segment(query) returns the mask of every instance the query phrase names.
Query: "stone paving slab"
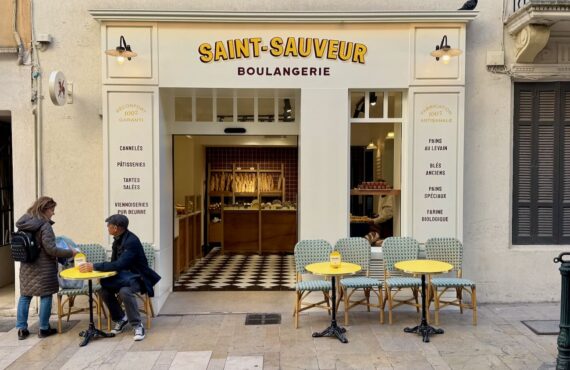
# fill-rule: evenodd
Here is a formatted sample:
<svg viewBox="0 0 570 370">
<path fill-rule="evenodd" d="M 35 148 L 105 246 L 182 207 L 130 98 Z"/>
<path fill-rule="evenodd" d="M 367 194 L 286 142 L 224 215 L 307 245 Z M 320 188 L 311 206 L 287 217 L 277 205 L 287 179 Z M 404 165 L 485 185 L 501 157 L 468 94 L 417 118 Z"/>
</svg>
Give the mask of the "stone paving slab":
<svg viewBox="0 0 570 370">
<path fill-rule="evenodd" d="M 200 314 L 159 316 L 154 319 L 144 341 L 134 342 L 130 329 L 114 338 L 97 339 L 82 348 L 77 347 L 80 340 L 78 333 L 87 326 L 87 315 L 74 315 L 81 321 L 64 334 L 40 340 L 35 335 L 24 341 L 18 341 L 15 329 L 0 334 L 0 369 L 157 369 L 207 369 L 211 370 L 250 369 L 517 369 L 552 369 L 555 363 L 557 352 L 556 344 L 557 336 L 536 335 L 520 321 L 556 317 L 560 306 L 548 304 L 497 305 L 480 305 L 478 326 L 471 325 L 471 311 L 462 315 L 453 308 L 441 310 L 439 326 L 445 329 L 445 334 L 433 337 L 430 343 L 423 343 L 419 336 L 402 332 L 404 327 L 414 325 L 419 318 L 414 310 L 395 309 L 393 325 L 378 323 L 377 312 L 355 311 L 350 313 L 350 325 L 346 327 L 349 344 L 343 344 L 332 338 L 313 338 L 311 334 L 330 325 L 330 316 L 324 311 L 310 311 L 301 315 L 299 329 L 294 329 L 294 321 L 289 308 L 283 309 L 281 325 L 244 325 L 245 314 Z"/>
</svg>

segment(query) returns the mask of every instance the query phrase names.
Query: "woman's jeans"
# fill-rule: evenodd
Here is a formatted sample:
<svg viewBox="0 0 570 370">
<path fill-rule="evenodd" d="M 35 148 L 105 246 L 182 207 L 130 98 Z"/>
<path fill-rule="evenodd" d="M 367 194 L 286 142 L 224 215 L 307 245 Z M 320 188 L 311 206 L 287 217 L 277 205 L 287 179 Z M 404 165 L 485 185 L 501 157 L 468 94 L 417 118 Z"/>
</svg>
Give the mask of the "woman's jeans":
<svg viewBox="0 0 570 370">
<path fill-rule="evenodd" d="M 17 312 L 17 316 L 16 329 L 28 329 L 28 319 L 29 307 L 33 296 L 20 296 L 18 303 Z M 49 319 L 51 314 L 52 302 L 52 295 L 41 296 L 40 302 L 39 317 L 39 327 L 41 330 L 45 330 L 49 329 Z"/>
</svg>

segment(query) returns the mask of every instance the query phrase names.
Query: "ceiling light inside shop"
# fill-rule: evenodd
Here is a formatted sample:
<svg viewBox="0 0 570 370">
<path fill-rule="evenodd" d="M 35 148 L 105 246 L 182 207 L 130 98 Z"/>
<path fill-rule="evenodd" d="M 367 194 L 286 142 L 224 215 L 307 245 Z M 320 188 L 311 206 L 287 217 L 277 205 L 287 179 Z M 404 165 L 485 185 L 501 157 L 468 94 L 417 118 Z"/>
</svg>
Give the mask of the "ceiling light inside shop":
<svg viewBox="0 0 570 370">
<path fill-rule="evenodd" d="M 371 139 L 370 143 L 366 146 L 366 150 L 373 150 L 377 149 L 377 147 L 373 140 Z"/>
<path fill-rule="evenodd" d="M 286 113 L 290 113 L 292 112 L 292 108 L 291 104 L 290 99 L 286 98 L 288 99 L 284 99 L 284 109 Z"/>
<path fill-rule="evenodd" d="M 387 134 L 386 139 L 394 139 L 395 135 L 394 131 L 389 131 Z"/>
<path fill-rule="evenodd" d="M 375 92 L 371 92 L 369 97 L 370 101 L 370 105 L 373 106 L 375 106 L 377 103 L 377 97 Z"/>
</svg>

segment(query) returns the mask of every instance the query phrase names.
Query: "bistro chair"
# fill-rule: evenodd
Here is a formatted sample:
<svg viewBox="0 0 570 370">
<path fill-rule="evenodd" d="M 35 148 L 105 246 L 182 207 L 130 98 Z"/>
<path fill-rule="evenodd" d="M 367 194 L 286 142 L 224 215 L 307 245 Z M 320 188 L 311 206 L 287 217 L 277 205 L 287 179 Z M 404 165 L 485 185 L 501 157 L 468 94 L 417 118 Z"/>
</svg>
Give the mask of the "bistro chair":
<svg viewBox="0 0 570 370">
<path fill-rule="evenodd" d="M 145 314 L 147 319 L 147 328 L 150 329 L 151 327 L 151 318 L 155 317 L 154 311 L 151 298 L 149 297 L 147 293 L 136 293 L 136 295 L 141 301 L 143 305 L 139 310 L 140 312 Z M 147 243 L 142 243 L 144 251 L 148 264 L 151 269 L 154 269 L 155 257 L 155 253 L 154 249 L 152 245 Z"/>
<path fill-rule="evenodd" d="M 296 275 L 296 299 L 294 311 L 295 323 L 295 328 L 298 328 L 299 314 L 303 311 L 312 308 L 322 308 L 327 309 L 330 315 L 331 310 L 329 292 L 332 288 L 332 284 L 330 281 L 321 279 L 303 280 L 303 274 L 309 273 L 304 267 L 313 263 L 329 261 L 330 255 L 333 249 L 331 245 L 325 240 L 318 239 L 314 240 L 301 240 L 295 245 L 294 252 Z M 303 302 L 311 292 L 322 292 L 324 299 L 318 302 L 304 303 Z"/>
<path fill-rule="evenodd" d="M 143 306 L 139 306 L 139 312 L 145 314 L 146 318 L 147 329 L 151 329 L 151 318 L 155 317 L 154 311 L 151 298 L 145 293 L 140 292 L 134 294 L 141 302 Z M 154 265 L 155 259 L 154 249 L 152 245 L 148 243 L 142 243 L 146 259 L 147 259 L 148 265 L 151 269 L 154 269 Z M 108 331 L 112 330 L 111 329 L 111 319 L 108 320 Z M 118 296 L 117 298 L 122 306 L 122 302 Z"/>
<path fill-rule="evenodd" d="M 369 277 L 371 253 L 370 245 L 366 238 L 356 237 L 344 238 L 338 240 L 335 245 L 335 249 L 341 254 L 341 258 L 343 262 L 355 263 L 362 267 L 359 276 L 343 278 L 340 281 L 340 294 L 337 306 L 343 301 L 344 307 L 344 324 L 348 326 L 348 311 L 352 308 L 358 305 L 363 305 L 367 307 L 368 312 L 370 312 L 370 307 L 377 307 L 380 311 L 380 323 L 384 323 L 383 296 L 382 291 L 383 285 L 380 280 Z M 351 300 L 353 294 L 362 288 L 364 294 L 364 298 L 355 300 Z M 378 305 L 370 304 L 370 295 L 372 291 L 378 297 Z"/>
<path fill-rule="evenodd" d="M 464 308 L 472 309 L 473 313 L 472 325 L 477 325 L 476 284 L 471 280 L 462 278 L 462 270 L 463 248 L 462 243 L 458 240 L 454 238 L 432 238 L 426 241 L 426 258 L 433 260 L 438 260 L 452 264 L 456 277 L 439 277 L 431 279 L 430 288 L 430 301 L 434 298 L 435 311 L 435 325 L 439 325 L 439 312 L 440 308 L 450 305 L 458 306 L 462 315 Z M 449 289 L 455 289 L 455 299 L 447 300 L 442 299 L 443 294 Z M 468 292 L 471 297 L 471 304 L 463 303 L 463 291 Z"/>
<path fill-rule="evenodd" d="M 87 282 L 85 282 L 83 288 L 75 289 L 60 289 L 57 294 L 58 312 L 58 333 L 62 333 L 62 318 L 67 315 L 67 321 L 69 321 L 71 315 L 82 312 L 89 311 L 89 307 L 83 308 L 79 308 L 73 309 L 76 297 L 83 295 L 88 297 L 89 293 Z M 87 261 L 93 263 L 104 262 L 106 258 L 106 252 L 103 246 L 96 244 L 78 244 L 77 247 L 81 252 L 85 254 Z M 96 313 L 98 320 L 98 329 L 101 330 L 101 313 L 107 316 L 99 293 L 101 289 L 101 285 L 98 282 L 93 284 L 94 301 L 96 308 Z M 64 312 L 66 303 L 67 305 L 67 313 Z M 110 326 L 110 322 L 108 319 L 108 326 Z"/>
<path fill-rule="evenodd" d="M 384 304 L 388 301 L 389 324 L 392 324 L 392 309 L 404 304 L 415 306 L 418 314 L 421 306 L 418 301 L 418 296 L 421 285 L 421 278 L 402 276 L 402 272 L 395 269 L 394 265 L 398 262 L 408 260 L 416 260 L 419 256 L 419 245 L 417 241 L 410 237 L 390 237 L 385 239 L 382 245 L 382 249 L 384 261 L 384 283 L 385 291 Z M 396 296 L 403 290 L 402 289 L 411 288 L 413 297 L 405 299 L 397 299 Z"/>
</svg>

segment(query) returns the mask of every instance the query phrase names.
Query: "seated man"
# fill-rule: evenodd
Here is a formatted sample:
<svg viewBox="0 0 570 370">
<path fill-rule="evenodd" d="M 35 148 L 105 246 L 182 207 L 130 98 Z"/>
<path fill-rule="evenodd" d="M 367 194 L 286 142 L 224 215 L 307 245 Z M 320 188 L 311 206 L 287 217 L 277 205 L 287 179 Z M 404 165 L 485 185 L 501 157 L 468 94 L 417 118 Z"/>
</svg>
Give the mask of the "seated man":
<svg viewBox="0 0 570 370">
<path fill-rule="evenodd" d="M 380 245 L 384 239 L 393 235 L 393 205 L 394 199 L 393 195 L 381 195 L 378 204 L 378 214 L 370 223 L 370 233 L 364 237 L 373 245 Z"/>
<path fill-rule="evenodd" d="M 111 262 L 93 263 L 85 263 L 79 267 L 81 272 L 100 271 L 116 271 L 117 275 L 101 280 L 102 288 L 101 292 L 102 298 L 109 309 L 111 317 L 115 324 L 112 332 L 116 334 L 121 333 L 128 322 L 135 329 L 134 340 L 139 341 L 145 338 L 145 330 L 141 321 L 135 294 L 138 292 L 147 293 L 150 297 L 154 296 L 153 286 L 162 278 L 149 267 L 142 244 L 137 236 L 128 230 L 129 221 L 127 217 L 116 213 L 106 219 L 109 234 L 113 236 L 112 254 Z M 126 312 L 126 317 L 117 299 L 117 293 L 123 302 Z"/>
</svg>

